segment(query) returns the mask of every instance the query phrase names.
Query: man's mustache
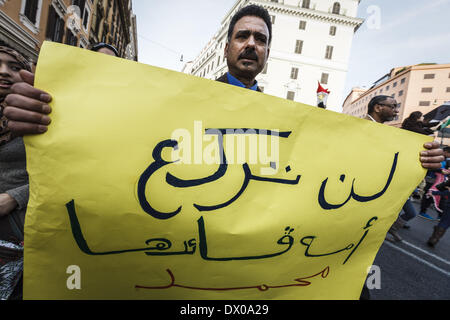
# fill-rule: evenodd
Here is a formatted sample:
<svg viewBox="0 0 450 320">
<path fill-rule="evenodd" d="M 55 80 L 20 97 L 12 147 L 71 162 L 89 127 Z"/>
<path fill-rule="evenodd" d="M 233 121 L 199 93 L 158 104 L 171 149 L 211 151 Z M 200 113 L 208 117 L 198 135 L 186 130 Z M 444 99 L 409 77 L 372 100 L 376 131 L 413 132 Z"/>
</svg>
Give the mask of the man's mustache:
<svg viewBox="0 0 450 320">
<path fill-rule="evenodd" d="M 249 50 L 251 51 L 246 51 L 240 54 L 238 58 L 239 59 L 246 59 L 258 61 L 258 57 L 255 51 L 253 50 Z"/>
</svg>

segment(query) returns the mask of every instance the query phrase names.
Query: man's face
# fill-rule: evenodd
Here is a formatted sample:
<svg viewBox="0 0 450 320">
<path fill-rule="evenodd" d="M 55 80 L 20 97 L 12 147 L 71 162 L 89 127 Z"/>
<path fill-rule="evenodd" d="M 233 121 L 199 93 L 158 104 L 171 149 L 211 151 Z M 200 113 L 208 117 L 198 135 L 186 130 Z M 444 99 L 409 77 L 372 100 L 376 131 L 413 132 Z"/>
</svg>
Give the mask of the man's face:
<svg viewBox="0 0 450 320">
<path fill-rule="evenodd" d="M 227 59 L 228 69 L 233 76 L 242 78 L 252 80 L 262 71 L 266 63 L 270 51 L 269 46 L 269 30 L 263 19 L 253 16 L 246 16 L 237 21 L 234 27 L 230 41 L 225 45 L 225 56 Z"/>
<path fill-rule="evenodd" d="M 378 112 L 380 117 L 383 122 L 386 122 L 394 120 L 398 113 L 397 104 L 396 100 L 393 98 L 389 98 L 382 102 L 381 102 L 377 105 L 378 109 Z"/>
<path fill-rule="evenodd" d="M 14 83 L 22 81 L 19 72 L 22 68 L 22 67 L 15 58 L 8 54 L 4 53 L 0 53 L 0 97 L 3 97 L 10 93 L 11 88 Z"/>
</svg>

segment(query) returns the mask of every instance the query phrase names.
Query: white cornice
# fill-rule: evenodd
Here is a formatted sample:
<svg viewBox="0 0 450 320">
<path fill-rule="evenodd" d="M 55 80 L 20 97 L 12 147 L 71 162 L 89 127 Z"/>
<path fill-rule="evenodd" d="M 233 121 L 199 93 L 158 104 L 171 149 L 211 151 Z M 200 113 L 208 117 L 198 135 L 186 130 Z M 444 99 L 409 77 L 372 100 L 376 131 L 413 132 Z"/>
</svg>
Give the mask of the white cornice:
<svg viewBox="0 0 450 320">
<path fill-rule="evenodd" d="M 364 21 L 363 19 L 334 14 L 310 9 L 303 8 L 271 2 L 253 0 L 249 3 L 260 5 L 270 11 L 275 12 L 296 16 L 306 17 L 307 18 L 328 21 L 337 24 L 344 24 L 351 25 L 357 27 L 361 25 Z"/>
<path fill-rule="evenodd" d="M 1 28 L 6 30 L 6 32 L 15 37 L 28 47 L 30 51 L 31 50 L 35 51 L 35 47 L 39 45 L 39 41 L 33 37 L 27 32 L 18 24 L 4 13 L 5 12 L 0 11 L 0 22 Z"/>
</svg>

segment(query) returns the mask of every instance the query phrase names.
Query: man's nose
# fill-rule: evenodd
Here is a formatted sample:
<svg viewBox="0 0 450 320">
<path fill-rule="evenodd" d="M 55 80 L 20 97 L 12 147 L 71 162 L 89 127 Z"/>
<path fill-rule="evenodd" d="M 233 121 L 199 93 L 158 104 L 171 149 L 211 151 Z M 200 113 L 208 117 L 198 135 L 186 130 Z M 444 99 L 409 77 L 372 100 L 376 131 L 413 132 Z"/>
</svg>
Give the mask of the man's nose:
<svg viewBox="0 0 450 320">
<path fill-rule="evenodd" d="M 10 75 L 8 66 L 4 63 L 1 63 L 0 61 L 0 74 L 6 75 Z"/>
<path fill-rule="evenodd" d="M 251 35 L 248 39 L 247 43 L 247 47 L 255 47 L 256 43 L 255 39 L 253 35 Z"/>
<path fill-rule="evenodd" d="M 1 63 L 0 61 L 0 72 L 1 74 L 8 73 L 8 66 L 7 68 L 6 63 Z"/>
</svg>

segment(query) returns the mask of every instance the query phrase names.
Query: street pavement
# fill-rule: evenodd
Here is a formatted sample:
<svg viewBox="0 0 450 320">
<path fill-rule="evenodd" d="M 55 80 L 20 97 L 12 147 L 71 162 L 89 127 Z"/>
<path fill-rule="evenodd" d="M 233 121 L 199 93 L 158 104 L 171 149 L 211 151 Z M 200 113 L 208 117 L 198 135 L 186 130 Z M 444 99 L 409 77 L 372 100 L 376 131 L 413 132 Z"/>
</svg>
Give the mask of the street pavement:
<svg viewBox="0 0 450 320">
<path fill-rule="evenodd" d="M 433 249 L 426 244 L 433 231 L 433 227 L 439 222 L 427 220 L 418 216 L 407 223 L 410 229 L 403 229 L 398 233 L 403 237 L 403 242 L 393 243 L 385 240 L 376 257 L 373 264 L 380 268 L 381 282 L 381 289 L 370 289 L 371 300 L 450 300 L 450 229 Z M 427 213 L 434 217 L 438 217 L 435 209 L 430 207 Z M 415 209 L 419 213 L 419 202 L 414 202 Z"/>
</svg>

